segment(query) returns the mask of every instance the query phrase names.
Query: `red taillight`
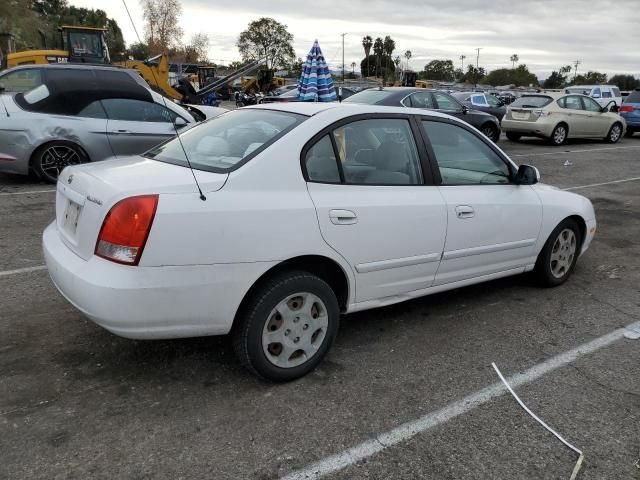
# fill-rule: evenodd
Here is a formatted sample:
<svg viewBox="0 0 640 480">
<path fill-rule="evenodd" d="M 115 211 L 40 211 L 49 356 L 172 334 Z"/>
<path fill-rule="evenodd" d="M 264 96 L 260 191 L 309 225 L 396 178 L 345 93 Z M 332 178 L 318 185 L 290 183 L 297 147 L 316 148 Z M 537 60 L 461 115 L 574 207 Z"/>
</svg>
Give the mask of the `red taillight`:
<svg viewBox="0 0 640 480">
<path fill-rule="evenodd" d="M 630 105 L 622 105 L 619 110 L 619 113 L 626 112 L 632 112 L 636 109 L 632 106 Z"/>
<path fill-rule="evenodd" d="M 130 265 L 138 265 L 141 256 L 154 219 L 158 201 L 158 195 L 144 195 L 124 199 L 114 205 L 104 219 L 96 244 L 95 251 L 96 255 L 115 262 Z"/>
</svg>

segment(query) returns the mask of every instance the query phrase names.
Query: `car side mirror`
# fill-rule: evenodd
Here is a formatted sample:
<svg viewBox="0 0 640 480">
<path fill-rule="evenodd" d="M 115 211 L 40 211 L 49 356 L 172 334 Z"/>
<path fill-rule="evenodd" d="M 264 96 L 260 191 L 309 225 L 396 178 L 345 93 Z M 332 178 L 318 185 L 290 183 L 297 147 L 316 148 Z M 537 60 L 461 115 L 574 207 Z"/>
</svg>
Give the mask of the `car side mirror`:
<svg viewBox="0 0 640 480">
<path fill-rule="evenodd" d="M 521 185 L 532 185 L 538 183 L 540 180 L 540 175 L 539 170 L 535 167 L 528 165 L 520 165 L 514 180 L 516 184 Z"/>
<path fill-rule="evenodd" d="M 175 127 L 180 128 L 185 126 L 188 124 L 186 120 L 183 118 L 178 116 L 178 117 L 175 118 L 174 123 Z"/>
<path fill-rule="evenodd" d="M 619 108 L 617 104 L 615 104 L 610 107 L 609 111 L 613 113 L 618 113 L 620 109 Z"/>
<path fill-rule="evenodd" d="M 463 114 L 467 114 L 469 111 L 469 110 L 468 106 L 464 105 L 462 107 L 462 112 Z"/>
</svg>

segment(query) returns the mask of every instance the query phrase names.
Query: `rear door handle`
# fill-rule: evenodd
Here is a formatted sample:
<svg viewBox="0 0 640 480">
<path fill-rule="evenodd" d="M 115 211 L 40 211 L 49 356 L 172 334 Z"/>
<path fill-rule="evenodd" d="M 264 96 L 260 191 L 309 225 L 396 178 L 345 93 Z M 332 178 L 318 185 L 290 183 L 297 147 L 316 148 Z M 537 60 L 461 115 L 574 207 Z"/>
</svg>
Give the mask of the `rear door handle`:
<svg viewBox="0 0 640 480">
<path fill-rule="evenodd" d="M 329 211 L 329 217 L 332 223 L 338 225 L 349 225 L 357 223 L 357 216 L 354 211 L 339 209 L 333 209 Z"/>
<path fill-rule="evenodd" d="M 126 130 L 114 130 L 110 133 L 115 134 L 130 134 L 133 132 Z"/>
<path fill-rule="evenodd" d="M 457 218 L 461 219 L 472 218 L 474 217 L 475 213 L 474 209 L 470 206 L 466 205 L 460 205 L 455 207 L 456 214 Z"/>
</svg>

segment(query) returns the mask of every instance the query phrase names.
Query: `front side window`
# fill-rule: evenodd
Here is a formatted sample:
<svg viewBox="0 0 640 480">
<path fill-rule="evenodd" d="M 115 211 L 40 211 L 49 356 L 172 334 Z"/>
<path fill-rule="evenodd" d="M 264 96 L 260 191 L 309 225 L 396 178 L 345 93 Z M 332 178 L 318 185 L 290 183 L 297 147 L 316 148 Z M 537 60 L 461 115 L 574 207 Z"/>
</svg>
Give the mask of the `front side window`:
<svg viewBox="0 0 640 480">
<path fill-rule="evenodd" d="M 422 173 L 417 149 L 408 119 L 372 119 L 356 121 L 335 129 L 333 133 L 336 143 L 338 157 L 341 163 L 346 183 L 366 185 L 417 185 L 422 183 Z"/>
<path fill-rule="evenodd" d="M 43 83 L 41 69 L 34 68 L 32 69 L 27 69 L 10 72 L 0 77 L 0 91 L 7 92 L 26 92 L 35 88 Z"/>
<path fill-rule="evenodd" d="M 89 118 L 106 119 L 106 113 L 99 100 L 98 100 L 89 104 L 76 115 L 82 117 Z"/>
<path fill-rule="evenodd" d="M 129 121 L 173 123 L 178 115 L 163 106 L 156 103 L 130 99 L 113 98 L 111 99 L 103 99 L 102 104 L 109 119 L 114 120 Z"/>
<path fill-rule="evenodd" d="M 441 122 L 427 121 L 422 121 L 422 125 L 433 149 L 441 176 L 443 185 L 508 184 L 510 179 L 510 170 L 507 164 L 485 143 L 474 134 L 456 125 Z"/>
<path fill-rule="evenodd" d="M 226 172 L 246 162 L 303 122 L 308 117 L 294 113 L 254 109 L 239 109 L 219 116 L 179 136 L 193 168 L 216 172 Z M 173 164 L 188 166 L 181 144 L 177 139 L 158 146 L 146 153 L 146 157 Z"/>
<path fill-rule="evenodd" d="M 488 104 L 495 107 L 498 106 L 499 101 L 496 97 L 492 95 L 489 95 L 485 97 Z"/>
<path fill-rule="evenodd" d="M 438 92 L 434 92 L 433 94 L 437 103 L 439 109 L 449 111 L 461 111 L 462 107 L 456 100 L 449 96 L 445 94 Z"/>
<path fill-rule="evenodd" d="M 585 110 L 593 112 L 601 112 L 602 108 L 597 102 L 590 98 L 586 97 L 585 96 L 582 100 L 584 104 Z"/>
<path fill-rule="evenodd" d="M 305 167 L 309 181 L 325 183 L 340 183 L 340 176 L 335 154 L 329 133 L 328 133 L 310 149 L 308 151 L 305 157 Z"/>
</svg>

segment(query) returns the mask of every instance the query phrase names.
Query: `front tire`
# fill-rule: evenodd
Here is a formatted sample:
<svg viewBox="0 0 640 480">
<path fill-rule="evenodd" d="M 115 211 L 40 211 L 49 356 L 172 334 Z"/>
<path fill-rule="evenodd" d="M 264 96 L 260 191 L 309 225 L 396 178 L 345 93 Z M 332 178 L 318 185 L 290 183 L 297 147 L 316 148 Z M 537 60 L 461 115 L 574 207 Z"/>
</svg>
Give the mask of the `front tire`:
<svg viewBox="0 0 640 480">
<path fill-rule="evenodd" d="M 327 283 L 315 275 L 300 271 L 282 273 L 272 278 L 258 289 L 247 302 L 236 321 L 233 333 L 233 343 L 235 352 L 240 362 L 250 371 L 261 378 L 277 382 L 291 381 L 305 375 L 314 369 L 322 360 L 331 347 L 338 330 L 340 311 L 335 293 Z"/>
<path fill-rule="evenodd" d="M 500 130 L 494 125 L 490 123 L 487 123 L 481 127 L 481 132 L 495 143 L 499 141 L 500 134 Z"/>
<path fill-rule="evenodd" d="M 85 153 L 76 145 L 70 142 L 64 141 L 55 141 L 42 146 L 34 154 L 32 158 L 32 167 L 34 171 L 42 181 L 49 183 L 56 183 L 59 175 L 62 170 L 68 166 L 89 162 L 89 160 Z"/>
<path fill-rule="evenodd" d="M 567 138 L 568 130 L 565 124 L 558 124 L 554 129 L 549 140 L 552 146 L 561 146 L 566 142 Z"/>
<path fill-rule="evenodd" d="M 606 138 L 605 137 L 605 141 L 609 143 L 614 144 L 618 142 L 622 136 L 623 127 L 620 123 L 616 122 L 610 129 Z"/>
<path fill-rule="evenodd" d="M 540 253 L 534 270 L 543 286 L 552 287 L 560 285 L 568 279 L 574 270 L 580 251 L 582 242 L 580 230 L 576 221 L 572 219 L 565 219 L 552 232 Z"/>
<path fill-rule="evenodd" d="M 507 139 L 513 142 L 518 142 L 521 138 L 521 134 L 519 134 L 511 132 L 507 132 L 506 135 Z"/>
</svg>

